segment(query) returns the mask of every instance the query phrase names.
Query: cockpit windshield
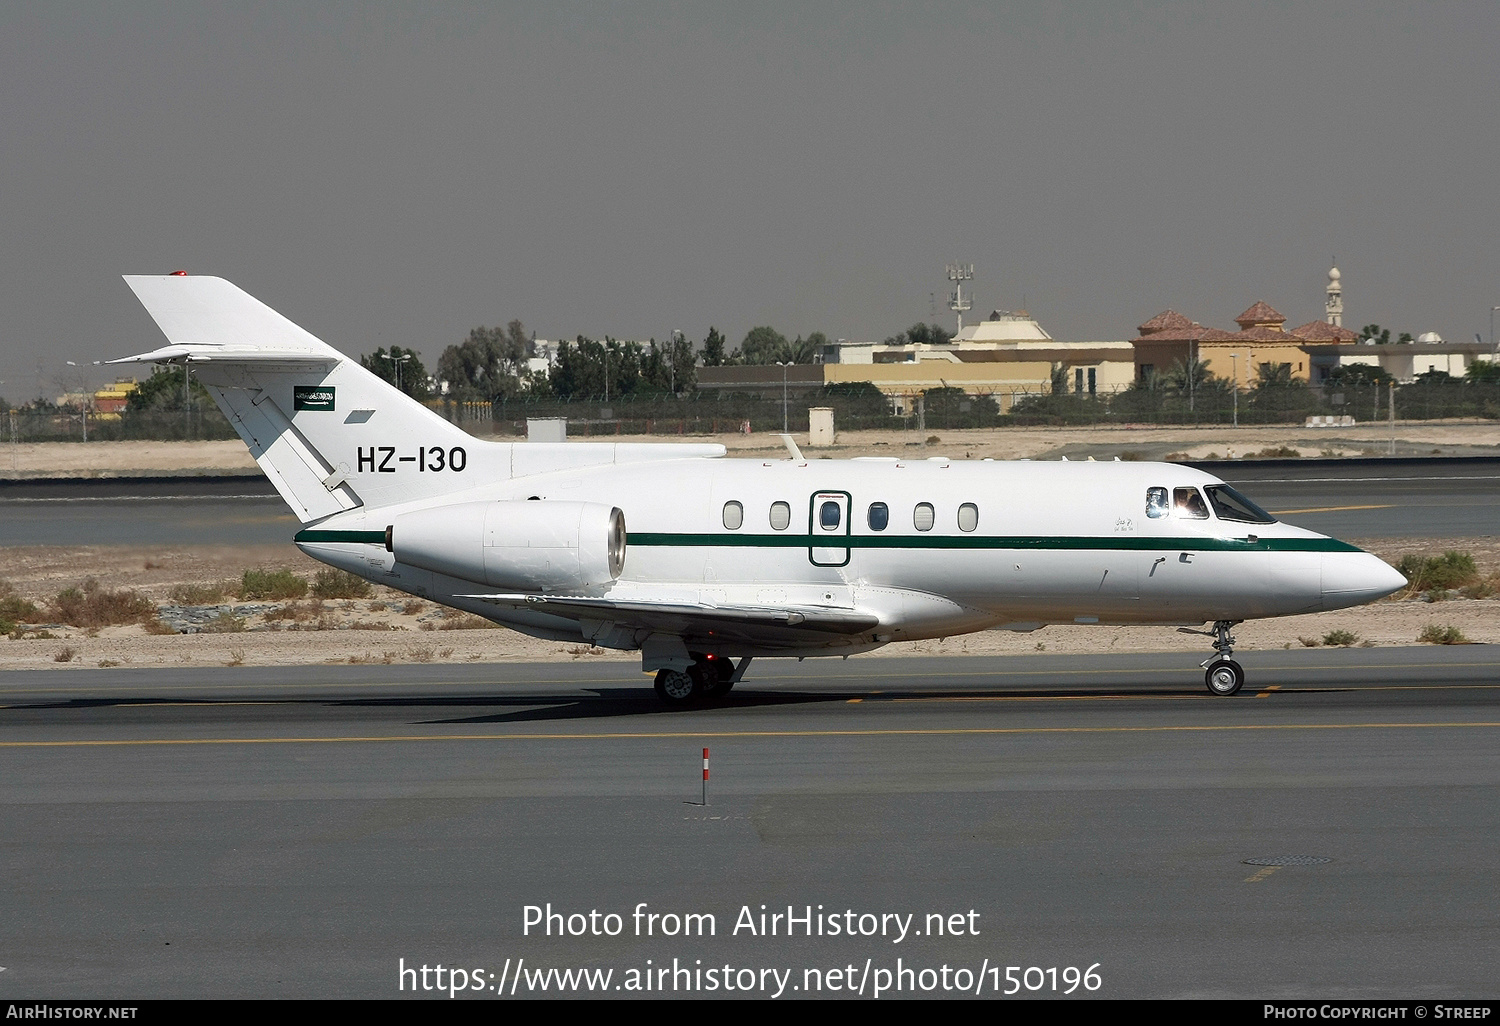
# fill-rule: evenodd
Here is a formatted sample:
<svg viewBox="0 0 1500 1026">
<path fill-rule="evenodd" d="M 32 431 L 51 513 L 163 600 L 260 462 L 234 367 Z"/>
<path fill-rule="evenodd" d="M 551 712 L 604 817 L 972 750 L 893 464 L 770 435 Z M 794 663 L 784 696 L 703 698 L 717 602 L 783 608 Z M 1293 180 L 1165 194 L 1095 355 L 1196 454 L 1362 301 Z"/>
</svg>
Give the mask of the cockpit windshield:
<svg viewBox="0 0 1500 1026">
<path fill-rule="evenodd" d="M 1222 520 L 1261 524 L 1275 523 L 1275 518 L 1237 490 L 1225 484 L 1205 486 L 1205 491 L 1217 517 Z"/>
</svg>

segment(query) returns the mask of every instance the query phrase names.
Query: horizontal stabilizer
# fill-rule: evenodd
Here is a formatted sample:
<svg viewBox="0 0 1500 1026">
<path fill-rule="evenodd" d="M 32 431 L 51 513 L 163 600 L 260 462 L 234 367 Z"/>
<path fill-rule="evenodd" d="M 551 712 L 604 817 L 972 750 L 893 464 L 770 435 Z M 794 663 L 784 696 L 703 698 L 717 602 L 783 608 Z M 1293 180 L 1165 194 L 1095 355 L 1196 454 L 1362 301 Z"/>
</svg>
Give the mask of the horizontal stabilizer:
<svg viewBox="0 0 1500 1026">
<path fill-rule="evenodd" d="M 179 347 L 186 347 L 177 358 L 201 352 L 206 360 L 217 352 L 221 361 L 231 353 L 243 354 L 244 360 L 285 359 L 296 356 L 343 359 L 341 354 L 295 323 L 226 280 L 211 276 L 153 275 L 127 275 L 123 277 L 172 345 L 156 352 L 171 355 Z M 145 354 L 140 358 L 171 359 L 175 356 Z"/>
<path fill-rule="evenodd" d="M 253 363 L 312 367 L 329 365 L 338 357 L 295 350 L 208 343 L 170 345 L 147 353 L 108 361 L 107 364 L 142 363 Z"/>
</svg>

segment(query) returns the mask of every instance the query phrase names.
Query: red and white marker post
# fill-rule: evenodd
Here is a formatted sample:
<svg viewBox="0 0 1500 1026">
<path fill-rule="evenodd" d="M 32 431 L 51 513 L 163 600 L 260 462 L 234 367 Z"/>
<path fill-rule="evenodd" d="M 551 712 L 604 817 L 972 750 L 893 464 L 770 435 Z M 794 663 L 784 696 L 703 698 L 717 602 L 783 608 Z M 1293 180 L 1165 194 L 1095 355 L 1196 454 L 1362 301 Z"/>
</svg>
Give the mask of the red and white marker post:
<svg viewBox="0 0 1500 1026">
<path fill-rule="evenodd" d="M 706 808 L 707 802 L 707 785 L 709 778 L 709 748 L 705 747 L 702 751 L 703 755 L 702 788 L 702 803 Z"/>
</svg>

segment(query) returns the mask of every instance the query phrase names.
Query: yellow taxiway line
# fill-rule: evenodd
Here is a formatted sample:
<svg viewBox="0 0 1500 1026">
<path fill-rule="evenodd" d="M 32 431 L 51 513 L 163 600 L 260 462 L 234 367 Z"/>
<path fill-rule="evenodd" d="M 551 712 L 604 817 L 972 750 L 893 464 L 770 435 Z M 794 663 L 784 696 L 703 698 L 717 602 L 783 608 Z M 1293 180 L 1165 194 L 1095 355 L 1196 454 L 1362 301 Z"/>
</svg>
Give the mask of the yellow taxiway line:
<svg viewBox="0 0 1500 1026">
<path fill-rule="evenodd" d="M 1377 509 L 1394 508 L 1396 504 L 1376 504 L 1372 505 L 1353 505 L 1299 509 L 1275 511 L 1274 515 L 1278 516 L 1296 514 Z"/>
</svg>

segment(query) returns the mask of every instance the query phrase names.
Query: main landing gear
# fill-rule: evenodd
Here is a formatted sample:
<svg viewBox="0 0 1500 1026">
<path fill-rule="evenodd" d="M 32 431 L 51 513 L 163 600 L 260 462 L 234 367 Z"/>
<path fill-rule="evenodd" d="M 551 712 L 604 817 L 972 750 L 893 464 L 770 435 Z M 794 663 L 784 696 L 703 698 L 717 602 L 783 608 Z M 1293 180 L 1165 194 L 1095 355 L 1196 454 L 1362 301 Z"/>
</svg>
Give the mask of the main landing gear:
<svg viewBox="0 0 1500 1026">
<path fill-rule="evenodd" d="M 737 668 L 731 659 L 693 652 L 694 664 L 686 670 L 662 669 L 656 673 L 655 689 L 659 697 L 669 705 L 679 706 L 701 700 L 718 700 L 727 695 L 748 666 L 750 659 L 745 657 Z"/>
<path fill-rule="evenodd" d="M 1208 688 L 1213 694 L 1226 697 L 1236 694 L 1245 683 L 1245 673 L 1240 664 L 1232 659 L 1234 639 L 1229 630 L 1240 621 L 1221 620 L 1214 623 L 1212 631 L 1203 631 L 1179 627 L 1180 632 L 1214 637 L 1212 645 L 1216 654 L 1201 664 L 1205 669 L 1205 681 Z"/>
</svg>

